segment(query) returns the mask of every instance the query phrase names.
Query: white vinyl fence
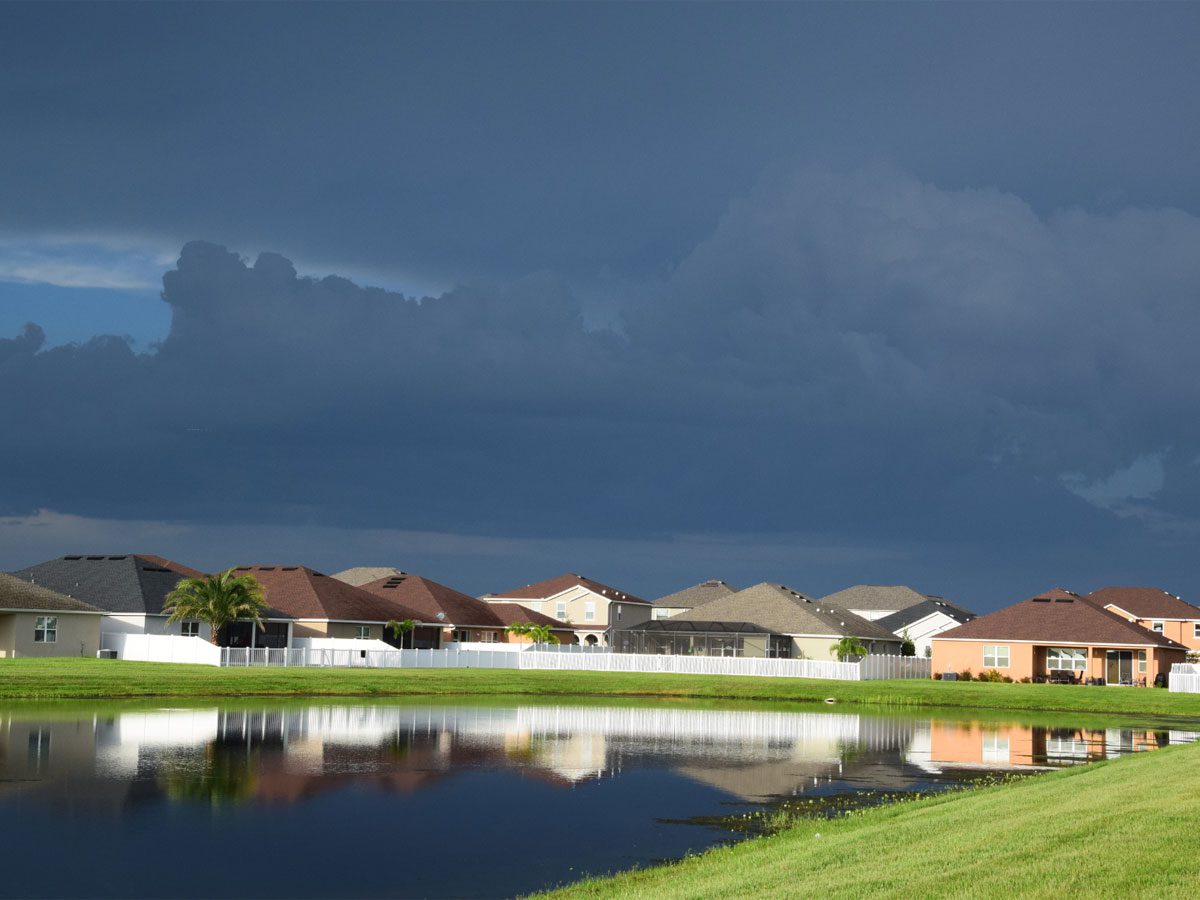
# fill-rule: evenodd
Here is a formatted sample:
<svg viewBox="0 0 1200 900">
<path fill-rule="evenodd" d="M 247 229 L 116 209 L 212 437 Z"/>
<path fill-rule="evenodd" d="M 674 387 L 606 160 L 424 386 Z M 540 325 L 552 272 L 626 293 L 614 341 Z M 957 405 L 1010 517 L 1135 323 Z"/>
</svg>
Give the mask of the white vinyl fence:
<svg viewBox="0 0 1200 900">
<path fill-rule="evenodd" d="M 930 660 L 907 657 L 870 657 L 860 662 L 696 656 L 565 652 L 541 648 L 521 651 L 448 649 L 436 650 L 390 650 L 384 652 L 369 650 L 226 648 L 221 651 L 221 665 L 241 667 L 468 668 L 497 668 L 527 670 L 556 670 L 782 677 L 839 680 L 874 680 L 894 678 L 930 678 Z"/>
<path fill-rule="evenodd" d="M 1200 693 L 1200 664 L 1177 663 L 1172 666 L 1168 680 L 1168 688 L 1170 692 Z"/>
<path fill-rule="evenodd" d="M 177 635 L 163 635 L 110 632 L 103 632 L 101 636 L 100 649 L 116 651 L 117 658 L 130 661 L 166 662 L 217 665 L 221 665 L 221 650 L 210 642 L 197 637 L 184 637 Z"/>
</svg>

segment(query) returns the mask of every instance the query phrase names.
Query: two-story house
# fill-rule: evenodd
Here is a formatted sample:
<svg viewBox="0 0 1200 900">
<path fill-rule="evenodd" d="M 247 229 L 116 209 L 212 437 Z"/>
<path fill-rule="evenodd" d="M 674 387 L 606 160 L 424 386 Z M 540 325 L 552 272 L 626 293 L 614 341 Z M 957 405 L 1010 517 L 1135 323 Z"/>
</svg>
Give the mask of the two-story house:
<svg viewBox="0 0 1200 900">
<path fill-rule="evenodd" d="M 1156 587 L 1124 587 L 1112 586 L 1097 590 L 1088 595 L 1088 599 L 1121 616 L 1184 646 L 1191 651 L 1200 651 L 1200 609 L 1176 596 Z"/>
<path fill-rule="evenodd" d="M 487 594 L 480 598 L 490 603 L 515 602 L 533 611 L 547 615 L 559 622 L 571 624 L 583 644 L 592 646 L 608 644 L 607 634 L 610 628 L 618 628 L 649 621 L 654 604 L 644 599 L 577 574 L 569 573 L 545 581 L 497 594 Z"/>
</svg>

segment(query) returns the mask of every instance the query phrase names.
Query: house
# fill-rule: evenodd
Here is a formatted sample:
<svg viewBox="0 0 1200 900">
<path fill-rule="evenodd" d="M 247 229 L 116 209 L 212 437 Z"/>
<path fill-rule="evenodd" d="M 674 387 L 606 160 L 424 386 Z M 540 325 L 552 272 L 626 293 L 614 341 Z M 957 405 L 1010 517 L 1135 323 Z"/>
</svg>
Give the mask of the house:
<svg viewBox="0 0 1200 900">
<path fill-rule="evenodd" d="M 1112 612 L 1166 637 L 1194 651 L 1200 651 L 1200 609 L 1174 595 L 1156 587 L 1106 587 L 1093 592 L 1087 597 Z"/>
<path fill-rule="evenodd" d="M 1185 661 L 1186 647 L 1139 625 L 1078 594 L 1060 588 L 1053 589 L 990 614 L 984 615 L 932 638 L 934 674 L 968 671 L 975 675 L 993 669 L 1014 679 L 1079 681 L 1097 679 L 1111 685 L 1145 684 L 1169 673 L 1172 664 Z"/>
<path fill-rule="evenodd" d="M 19 570 L 13 573 L 20 580 L 38 585 L 98 608 L 105 614 L 100 627 L 103 632 L 163 635 L 169 634 L 210 638 L 209 625 L 195 621 L 182 621 L 169 624 L 163 606 L 166 597 L 183 578 L 203 577 L 200 571 L 158 556 L 143 554 L 118 555 L 68 555 Z"/>
<path fill-rule="evenodd" d="M 393 574 L 361 585 L 362 589 L 387 600 L 397 602 L 419 614 L 423 621 L 439 623 L 441 627 L 440 646 L 453 642 L 505 643 L 514 642 L 526 643 L 527 639 L 507 633 L 508 625 L 520 620 L 551 626 L 562 643 L 574 643 L 574 632 L 558 621 L 526 609 L 524 616 L 518 616 L 509 609 L 517 604 L 491 604 L 424 577 L 393 570 Z M 505 617 L 500 614 L 500 606 L 505 608 Z"/>
<path fill-rule="evenodd" d="M 874 620 L 879 625 L 902 639 L 906 637 L 913 642 L 917 656 L 924 657 L 931 655 L 931 640 L 936 635 L 975 619 L 976 615 L 943 599 L 931 597 L 922 602 Z"/>
<path fill-rule="evenodd" d="M 610 628 L 619 628 L 650 620 L 652 607 L 650 602 L 578 574 L 570 573 L 500 594 L 485 594 L 481 599 L 490 602 L 515 602 L 533 611 L 551 616 L 560 623 L 571 624 L 582 643 L 593 646 L 607 643 L 607 633 Z"/>
<path fill-rule="evenodd" d="M 510 625 L 519 624 L 540 625 L 548 627 L 561 644 L 577 644 L 581 641 L 573 628 L 542 613 L 536 612 L 517 603 L 492 602 L 487 604 L 506 628 Z M 526 636 L 507 634 L 507 643 L 532 643 L 531 639 Z"/>
<path fill-rule="evenodd" d="M 720 580 L 708 580 L 657 599 L 653 602 L 652 619 L 657 620 L 665 619 L 736 592 L 737 589 Z"/>
<path fill-rule="evenodd" d="M 828 660 L 837 658 L 831 647 L 845 637 L 858 638 L 870 653 L 899 654 L 900 640 L 884 628 L 842 609 L 809 598 L 783 585 L 762 583 L 707 603 L 667 619 L 635 624 L 613 631 L 614 649 L 618 652 L 723 656 L 747 656 Z"/>
<path fill-rule="evenodd" d="M 79 656 L 95 657 L 100 645 L 101 622 L 105 612 L 96 607 L 11 575 L 0 574 L 0 658 Z"/>
<path fill-rule="evenodd" d="M 249 622 L 234 623 L 220 639 L 227 646 L 290 647 L 292 638 L 323 638 L 372 639 L 395 644 L 399 641 L 384 627 L 387 622 L 411 619 L 420 624 L 405 646 L 440 647 L 441 625 L 424 621 L 422 614 L 398 602 L 390 600 L 306 567 L 297 565 L 236 566 L 234 574 L 253 576 L 263 588 L 264 598 L 271 611 L 264 617 L 264 628 L 256 631 Z"/>
</svg>

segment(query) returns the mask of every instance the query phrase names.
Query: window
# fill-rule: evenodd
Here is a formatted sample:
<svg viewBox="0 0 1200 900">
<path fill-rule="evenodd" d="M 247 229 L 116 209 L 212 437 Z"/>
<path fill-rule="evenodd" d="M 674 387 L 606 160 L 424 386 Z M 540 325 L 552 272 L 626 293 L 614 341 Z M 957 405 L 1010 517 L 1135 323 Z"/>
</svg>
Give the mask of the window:
<svg viewBox="0 0 1200 900">
<path fill-rule="evenodd" d="M 535 611 L 539 612 L 543 611 L 544 604 L 544 600 L 534 600 L 529 602 L 529 607 Z"/>
<path fill-rule="evenodd" d="M 355 639 L 370 639 L 371 635 L 371 629 L 369 625 L 357 625 L 355 628 Z"/>
<path fill-rule="evenodd" d="M 498 642 L 498 636 L 496 632 L 492 631 L 483 631 L 480 635 L 481 642 L 488 643 L 493 643 Z"/>
<path fill-rule="evenodd" d="M 200 633 L 200 622 L 192 620 L 183 620 L 181 623 L 181 635 L 185 637 L 199 637 Z"/>
<path fill-rule="evenodd" d="M 1140 650 L 1137 654 L 1137 671 L 1141 674 L 1145 674 L 1147 671 L 1147 654 L 1145 650 Z"/>
<path fill-rule="evenodd" d="M 459 630 L 453 630 L 451 637 L 452 641 L 459 642 L 470 642 L 470 631 L 461 629 Z"/>
<path fill-rule="evenodd" d="M 983 665 L 985 669 L 997 668 L 1008 668 L 1010 663 L 1009 645 L 984 645 L 983 652 Z"/>
<path fill-rule="evenodd" d="M 595 602 L 589 601 L 585 603 L 584 617 L 585 621 L 594 621 L 596 617 L 596 607 Z"/>
<path fill-rule="evenodd" d="M 1160 621 L 1158 622 L 1153 622 L 1151 627 L 1154 632 L 1162 634 L 1164 630 L 1164 623 Z"/>
<path fill-rule="evenodd" d="M 567 601 L 556 601 L 556 618 L 561 621 L 565 621 L 567 618 Z"/>
<path fill-rule="evenodd" d="M 1200 638 L 1200 622 L 1193 623 L 1193 636 L 1196 638 Z"/>
<path fill-rule="evenodd" d="M 1052 648 L 1047 648 L 1046 668 L 1052 670 L 1087 671 L 1087 650 L 1082 648 Z"/>
<path fill-rule="evenodd" d="M 36 617 L 35 626 L 34 639 L 35 643 L 52 643 L 56 642 L 57 636 L 57 617 L 43 616 Z"/>
<path fill-rule="evenodd" d="M 622 616 L 621 617 L 622 611 L 622 607 L 619 603 L 616 607 L 616 617 L 619 622 Z"/>
<path fill-rule="evenodd" d="M 653 612 L 653 619 L 658 620 L 664 620 L 669 618 L 668 610 L 664 609 L 654 609 Z"/>
</svg>

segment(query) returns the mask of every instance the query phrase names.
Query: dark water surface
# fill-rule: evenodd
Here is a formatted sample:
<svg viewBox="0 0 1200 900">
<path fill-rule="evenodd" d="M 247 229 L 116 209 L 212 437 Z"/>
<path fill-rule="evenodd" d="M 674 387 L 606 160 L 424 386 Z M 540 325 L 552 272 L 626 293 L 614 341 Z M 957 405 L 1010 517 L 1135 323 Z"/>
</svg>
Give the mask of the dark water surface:
<svg viewBox="0 0 1200 900">
<path fill-rule="evenodd" d="M 22 897 L 241 897 L 506 896 L 683 855 L 740 836 L 719 820 L 804 799 L 939 790 L 992 774 L 1074 764 L 1196 739 L 1197 732 L 1146 727 L 978 721 L 809 709 L 719 710 L 681 706 L 418 706 L 350 703 L 196 708 L 85 706 L 0 707 L 0 895 Z"/>
</svg>

